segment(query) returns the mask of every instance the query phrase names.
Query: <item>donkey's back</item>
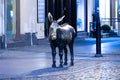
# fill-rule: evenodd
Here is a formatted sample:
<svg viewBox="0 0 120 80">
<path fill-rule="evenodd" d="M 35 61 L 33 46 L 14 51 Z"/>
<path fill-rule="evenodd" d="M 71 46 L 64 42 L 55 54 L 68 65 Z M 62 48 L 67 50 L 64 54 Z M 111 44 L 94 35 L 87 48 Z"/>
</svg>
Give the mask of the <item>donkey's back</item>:
<svg viewBox="0 0 120 80">
<path fill-rule="evenodd" d="M 69 41 L 73 40 L 75 36 L 75 32 L 74 28 L 70 25 L 66 23 L 65 23 L 61 25 L 60 26 L 58 29 L 58 31 L 61 31 L 57 33 L 60 34 L 60 37 L 62 40 Z"/>
</svg>

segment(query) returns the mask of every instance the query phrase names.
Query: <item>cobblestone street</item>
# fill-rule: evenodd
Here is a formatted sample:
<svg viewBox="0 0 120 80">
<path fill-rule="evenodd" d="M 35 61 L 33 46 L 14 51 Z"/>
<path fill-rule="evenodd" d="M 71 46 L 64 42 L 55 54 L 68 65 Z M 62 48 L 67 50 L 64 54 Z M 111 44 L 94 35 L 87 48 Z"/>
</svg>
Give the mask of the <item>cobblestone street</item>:
<svg viewBox="0 0 120 80">
<path fill-rule="evenodd" d="M 38 77 L 39 80 L 57 80 L 55 79 L 60 80 L 120 80 L 120 65 L 119 67 L 120 63 L 116 62 L 109 62 L 101 63 L 89 62 L 94 65 L 89 65 L 89 66 L 82 68 L 78 66 L 80 66 L 84 64 L 90 64 L 86 62 L 86 63 L 76 65 L 74 65 L 78 67 L 66 67 L 62 69 L 52 69 L 48 70 L 50 69 L 46 70 L 48 71 L 48 73 L 44 74 L 44 73 L 41 75 L 33 76 L 35 77 L 34 78 L 31 78 L 30 77 L 30 76 L 25 76 L 28 77 L 29 77 L 28 79 L 33 79 L 36 77 Z M 50 72 L 52 71 L 53 73 L 49 73 L 50 70 Z M 22 78 L 25 79 L 26 79 L 28 78 Z"/>
<path fill-rule="evenodd" d="M 81 40 L 77 39 L 75 42 L 75 53 L 74 58 L 75 56 L 74 66 L 70 66 L 70 61 L 67 62 L 69 62 L 67 66 L 65 66 L 62 68 L 56 67 L 58 68 L 52 68 L 51 65 L 51 51 L 49 46 L 49 42 L 45 42 L 43 41 L 41 45 L 25 47 L 15 48 L 10 48 L 5 50 L 1 50 L 0 53 L 0 80 L 120 80 L 120 52 L 119 48 L 120 44 L 120 39 L 118 38 L 105 38 L 107 39 L 102 39 L 102 53 L 103 57 L 94 57 L 95 53 L 95 39 L 89 39 Z M 58 65 L 59 58 L 57 54 L 57 56 L 57 67 L 59 64 Z M 68 60 L 70 57 L 71 56 L 68 56 Z"/>
</svg>

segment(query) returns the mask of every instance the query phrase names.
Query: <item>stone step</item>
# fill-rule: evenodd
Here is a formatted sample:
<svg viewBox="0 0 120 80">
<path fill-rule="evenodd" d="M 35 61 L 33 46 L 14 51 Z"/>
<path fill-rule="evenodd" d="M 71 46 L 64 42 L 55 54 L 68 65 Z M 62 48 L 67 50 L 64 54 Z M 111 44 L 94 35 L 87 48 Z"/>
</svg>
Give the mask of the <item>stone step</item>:
<svg viewBox="0 0 120 80">
<path fill-rule="evenodd" d="M 18 47 L 24 47 L 25 45 L 25 43 L 23 42 L 15 42 L 11 43 L 7 43 L 7 48 Z"/>
<path fill-rule="evenodd" d="M 89 37 L 89 33 L 87 32 L 78 32 L 77 35 L 77 37 L 81 38 L 85 38 Z"/>
</svg>

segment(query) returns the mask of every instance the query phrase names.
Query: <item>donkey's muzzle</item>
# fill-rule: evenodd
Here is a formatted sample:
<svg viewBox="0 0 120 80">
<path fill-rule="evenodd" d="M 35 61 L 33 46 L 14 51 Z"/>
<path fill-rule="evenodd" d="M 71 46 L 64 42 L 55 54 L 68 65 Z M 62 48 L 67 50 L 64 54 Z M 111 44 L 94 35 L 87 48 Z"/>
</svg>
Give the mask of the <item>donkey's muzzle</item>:
<svg viewBox="0 0 120 80">
<path fill-rule="evenodd" d="M 53 36 L 51 37 L 53 41 L 54 40 L 56 39 L 56 36 Z"/>
</svg>

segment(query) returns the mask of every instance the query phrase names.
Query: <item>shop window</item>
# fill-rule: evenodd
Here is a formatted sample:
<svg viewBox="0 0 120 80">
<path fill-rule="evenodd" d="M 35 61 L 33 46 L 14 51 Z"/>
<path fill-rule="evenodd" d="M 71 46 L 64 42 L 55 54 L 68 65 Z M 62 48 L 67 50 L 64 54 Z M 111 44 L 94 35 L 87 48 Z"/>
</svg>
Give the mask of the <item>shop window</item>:
<svg viewBox="0 0 120 80">
<path fill-rule="evenodd" d="M 15 38 L 16 32 L 16 0 L 5 0 L 5 12 L 6 20 L 5 18 L 6 29 L 6 33 L 7 41 L 13 40 Z"/>
<path fill-rule="evenodd" d="M 110 18 L 110 0 L 99 0 L 100 8 L 100 18 Z"/>
<path fill-rule="evenodd" d="M 77 31 L 85 31 L 85 0 L 77 0 L 77 5 L 76 3 L 77 9 Z"/>
<path fill-rule="evenodd" d="M 40 23 L 44 23 L 45 21 L 45 0 L 37 0 L 37 22 Z"/>
</svg>

